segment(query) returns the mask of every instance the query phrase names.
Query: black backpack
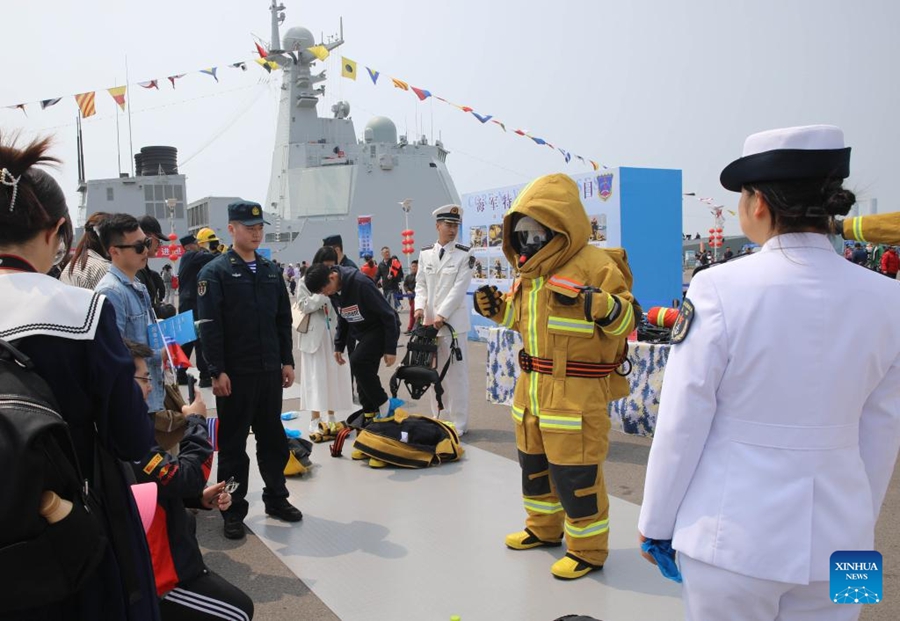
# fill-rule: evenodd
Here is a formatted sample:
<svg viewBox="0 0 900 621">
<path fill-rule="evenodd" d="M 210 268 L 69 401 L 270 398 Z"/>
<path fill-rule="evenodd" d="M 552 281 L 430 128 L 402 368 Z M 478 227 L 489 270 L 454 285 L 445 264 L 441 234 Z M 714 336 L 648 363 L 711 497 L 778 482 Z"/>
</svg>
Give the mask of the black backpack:
<svg viewBox="0 0 900 621">
<path fill-rule="evenodd" d="M 104 531 L 100 505 L 81 473 L 68 425 L 62 417 L 51 390 L 44 380 L 35 373 L 32 361 L 23 353 L 5 341 L 0 340 L 0 482 L 0 582 L 3 594 L 0 598 L 0 613 L 54 603 L 80 590 L 91 576 L 105 553 L 107 542 Z M 38 512 L 44 491 L 52 491 L 73 504 L 71 513 L 52 525 Z"/>
<path fill-rule="evenodd" d="M 452 361 L 462 361 L 462 353 L 453 327 L 447 323 L 443 325 L 450 333 L 451 337 L 450 354 L 441 371 L 437 371 L 438 329 L 431 326 L 417 325 L 407 344 L 407 351 L 400 365 L 391 378 L 389 383 L 392 396 L 396 398 L 401 384 L 404 384 L 414 400 L 420 399 L 433 384 L 438 408 L 443 410 L 443 392 L 442 382 Z"/>
</svg>

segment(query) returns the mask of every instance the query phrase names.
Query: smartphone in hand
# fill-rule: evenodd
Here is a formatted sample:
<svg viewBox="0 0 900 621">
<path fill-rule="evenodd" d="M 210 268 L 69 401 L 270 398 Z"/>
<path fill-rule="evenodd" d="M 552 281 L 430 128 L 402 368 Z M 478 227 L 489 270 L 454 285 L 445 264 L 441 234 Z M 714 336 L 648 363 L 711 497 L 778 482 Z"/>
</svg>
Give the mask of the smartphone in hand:
<svg viewBox="0 0 900 621">
<path fill-rule="evenodd" d="M 188 374 L 188 404 L 193 403 L 195 399 L 195 389 L 196 379 L 192 376 Z"/>
</svg>

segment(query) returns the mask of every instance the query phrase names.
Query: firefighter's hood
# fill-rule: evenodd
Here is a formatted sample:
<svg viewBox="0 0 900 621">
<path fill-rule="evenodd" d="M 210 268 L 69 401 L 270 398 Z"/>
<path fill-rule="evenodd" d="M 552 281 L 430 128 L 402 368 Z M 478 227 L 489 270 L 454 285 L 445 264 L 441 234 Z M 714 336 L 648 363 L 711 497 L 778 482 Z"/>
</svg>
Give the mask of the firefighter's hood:
<svg viewBox="0 0 900 621">
<path fill-rule="evenodd" d="M 531 278 L 546 275 L 566 263 L 587 245 L 591 231 L 590 222 L 581 201 L 578 187 L 572 178 L 564 174 L 553 174 L 536 179 L 522 190 L 505 216 L 503 223 L 503 248 L 505 256 L 513 265 L 518 266 L 518 255 L 512 244 L 515 214 L 529 216 L 556 233 L 553 239 L 519 269 L 522 275 Z"/>
</svg>

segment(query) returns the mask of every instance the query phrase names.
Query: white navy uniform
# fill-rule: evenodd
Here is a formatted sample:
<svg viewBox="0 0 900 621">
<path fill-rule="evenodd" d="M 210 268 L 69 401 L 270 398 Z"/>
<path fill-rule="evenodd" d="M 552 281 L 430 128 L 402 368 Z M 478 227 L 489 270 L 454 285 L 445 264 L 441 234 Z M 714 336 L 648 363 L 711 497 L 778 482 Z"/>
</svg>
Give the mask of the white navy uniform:
<svg viewBox="0 0 900 621">
<path fill-rule="evenodd" d="M 467 292 L 473 276 L 474 256 L 468 246 L 453 242 L 442 248 L 438 243 L 420 250 L 415 295 L 415 308 L 424 310 L 423 324 L 428 325 L 433 324 L 435 316 L 440 315 L 455 329 L 463 361 L 453 360 L 442 383 L 444 408 L 439 417 L 453 422 L 458 433 L 466 433 L 468 421 L 468 372 L 467 333 L 470 328 L 470 306 L 467 300 Z M 438 371 L 442 369 L 449 355 L 451 339 L 445 327 L 439 334 L 438 361 Z M 449 205 L 435 210 L 434 214 L 439 220 L 454 209 L 459 222 L 464 209 L 455 205 Z M 439 412 L 434 392 L 430 390 L 432 415 L 437 416 Z"/>
<path fill-rule="evenodd" d="M 830 555 L 836 550 L 873 550 L 875 525 L 900 447 L 900 325 L 892 309 L 900 308 L 900 286 L 837 255 L 827 236 L 810 232 L 779 235 L 766 242 L 760 253 L 697 273 L 686 296 L 694 318 L 675 327 L 684 339 L 673 347 L 666 368 L 655 435 L 648 464 L 639 529 L 647 538 L 672 540 L 681 560 L 688 619 L 724 618 L 735 608 L 740 619 L 857 619 L 860 606 L 831 604 L 828 589 Z M 866 300 L 869 310 L 863 317 L 853 310 L 854 300 Z"/>
</svg>

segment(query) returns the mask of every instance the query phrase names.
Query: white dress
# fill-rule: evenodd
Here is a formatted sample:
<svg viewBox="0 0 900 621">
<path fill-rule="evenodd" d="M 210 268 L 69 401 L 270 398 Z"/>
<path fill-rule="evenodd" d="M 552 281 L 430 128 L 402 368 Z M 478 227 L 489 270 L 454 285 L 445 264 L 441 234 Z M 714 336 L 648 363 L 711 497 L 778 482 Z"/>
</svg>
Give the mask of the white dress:
<svg viewBox="0 0 900 621">
<path fill-rule="evenodd" d="M 300 389 L 301 409 L 321 412 L 347 410 L 353 408 L 349 363 L 339 366 L 333 356 L 334 348 L 333 343 L 336 318 L 330 300 L 321 294 L 310 294 L 302 280 L 297 285 L 297 306 L 305 313 L 310 314 L 308 332 L 299 334 L 300 366 Z"/>
</svg>

